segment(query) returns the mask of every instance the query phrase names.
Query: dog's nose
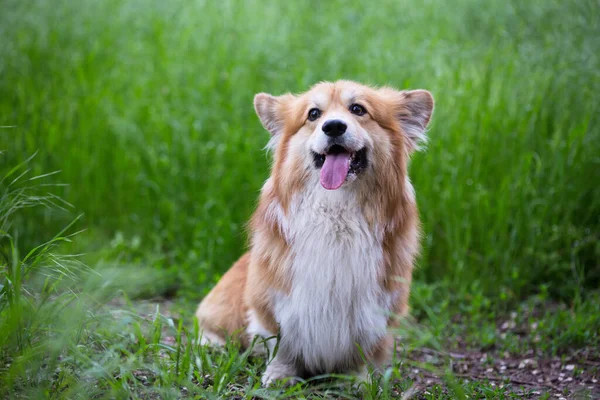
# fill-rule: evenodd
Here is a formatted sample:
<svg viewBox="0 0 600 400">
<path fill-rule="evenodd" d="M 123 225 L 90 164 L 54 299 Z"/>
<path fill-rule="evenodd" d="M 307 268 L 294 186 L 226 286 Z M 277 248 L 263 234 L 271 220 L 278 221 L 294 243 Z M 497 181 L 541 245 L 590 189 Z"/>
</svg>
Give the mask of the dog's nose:
<svg viewBox="0 0 600 400">
<path fill-rule="evenodd" d="M 341 120 L 337 119 L 332 119 L 334 120 L 329 120 L 324 123 L 322 127 L 323 132 L 328 136 L 332 137 L 336 137 L 344 134 L 347 128 L 347 124 Z"/>
</svg>

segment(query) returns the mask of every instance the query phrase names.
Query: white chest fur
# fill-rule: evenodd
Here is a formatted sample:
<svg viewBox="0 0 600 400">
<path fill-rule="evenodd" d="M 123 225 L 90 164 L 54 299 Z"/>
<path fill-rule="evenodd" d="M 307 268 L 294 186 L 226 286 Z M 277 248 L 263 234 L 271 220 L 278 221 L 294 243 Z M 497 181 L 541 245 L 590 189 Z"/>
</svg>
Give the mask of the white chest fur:
<svg viewBox="0 0 600 400">
<path fill-rule="evenodd" d="M 273 302 L 275 317 L 281 328 L 280 351 L 285 351 L 289 356 L 302 361 L 308 370 L 327 372 L 348 366 L 358 353 L 357 344 L 366 352 L 386 334 L 387 319 L 393 296 L 384 291 L 378 284 L 383 265 L 382 233 L 369 226 L 352 192 L 344 188 L 328 192 L 317 183 L 315 187 L 294 199 L 287 217 L 279 213 L 278 218 L 291 249 L 290 263 L 284 267 L 291 276 L 292 288 L 289 294 L 273 293 Z"/>
</svg>

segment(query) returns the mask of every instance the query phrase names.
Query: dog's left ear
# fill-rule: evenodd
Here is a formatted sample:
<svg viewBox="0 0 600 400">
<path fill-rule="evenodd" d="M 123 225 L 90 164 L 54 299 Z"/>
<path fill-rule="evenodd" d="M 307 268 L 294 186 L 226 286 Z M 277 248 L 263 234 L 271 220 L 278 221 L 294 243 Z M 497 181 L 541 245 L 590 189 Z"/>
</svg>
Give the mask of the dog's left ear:
<svg viewBox="0 0 600 400">
<path fill-rule="evenodd" d="M 434 99 L 430 92 L 426 90 L 413 90 L 409 91 L 403 91 L 399 93 L 401 98 L 397 110 L 397 117 L 399 118 L 401 126 L 406 136 L 406 140 L 409 152 L 419 150 L 421 144 L 427 142 L 426 130 L 432 115 L 434 107 Z"/>
<path fill-rule="evenodd" d="M 254 106 L 257 114 L 264 128 L 270 132 L 273 137 L 280 135 L 284 129 L 284 125 L 286 109 L 286 105 L 289 99 L 294 96 L 288 94 L 276 97 L 266 93 L 259 93 L 254 98 Z"/>
</svg>

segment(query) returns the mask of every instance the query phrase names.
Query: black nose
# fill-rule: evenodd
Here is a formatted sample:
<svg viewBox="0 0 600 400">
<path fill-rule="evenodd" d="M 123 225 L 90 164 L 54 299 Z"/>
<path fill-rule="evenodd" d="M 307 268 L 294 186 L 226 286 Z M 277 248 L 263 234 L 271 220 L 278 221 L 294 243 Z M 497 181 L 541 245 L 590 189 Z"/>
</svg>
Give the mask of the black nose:
<svg viewBox="0 0 600 400">
<path fill-rule="evenodd" d="M 342 121 L 337 119 L 332 119 L 334 120 L 329 120 L 324 123 L 322 127 L 323 132 L 327 135 L 332 137 L 336 137 L 341 135 L 345 133 L 347 127 L 346 123 Z"/>
</svg>

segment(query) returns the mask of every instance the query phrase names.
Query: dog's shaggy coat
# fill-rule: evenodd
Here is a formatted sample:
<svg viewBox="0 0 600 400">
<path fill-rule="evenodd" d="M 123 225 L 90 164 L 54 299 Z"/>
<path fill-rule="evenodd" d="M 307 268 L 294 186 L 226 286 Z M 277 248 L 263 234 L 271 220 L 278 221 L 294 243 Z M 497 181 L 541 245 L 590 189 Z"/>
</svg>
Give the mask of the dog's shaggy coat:
<svg viewBox="0 0 600 400">
<path fill-rule="evenodd" d="M 414 260 L 419 248 L 419 223 L 414 192 L 407 174 L 409 156 L 425 138 L 425 132 L 433 110 L 433 97 L 425 90 L 399 91 L 389 88 L 376 89 L 348 81 L 319 83 L 302 95 L 287 94 L 277 97 L 262 93 L 255 96 L 255 109 L 263 125 L 272 135 L 269 146 L 274 152 L 272 174 L 263 186 L 258 207 L 250 222 L 251 249 L 236 262 L 199 306 L 196 314 L 205 340 L 223 344 L 226 336 L 237 335 L 246 347 L 255 335 L 267 338 L 279 336 L 278 350 L 262 378 L 264 385 L 278 379 L 304 377 L 322 373 L 359 371 L 363 365 L 361 349 L 369 363 L 380 364 L 387 360 L 392 344 L 387 328 L 395 323 L 395 316 L 406 315 Z M 273 350 L 275 339 L 270 339 L 266 345 Z"/>
</svg>

